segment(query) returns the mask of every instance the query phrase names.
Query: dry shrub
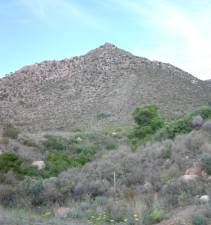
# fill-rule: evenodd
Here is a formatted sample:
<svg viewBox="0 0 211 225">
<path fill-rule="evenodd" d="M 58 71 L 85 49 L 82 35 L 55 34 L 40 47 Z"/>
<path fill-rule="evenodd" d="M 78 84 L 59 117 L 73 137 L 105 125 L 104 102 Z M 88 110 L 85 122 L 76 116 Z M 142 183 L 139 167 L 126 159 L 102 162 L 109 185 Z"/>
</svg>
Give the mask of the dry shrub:
<svg viewBox="0 0 211 225">
<path fill-rule="evenodd" d="M 0 201 L 2 205 L 6 207 L 14 205 L 15 201 L 15 191 L 16 191 L 14 187 L 10 185 L 6 185 L 7 184 L 3 185 L 0 185 Z"/>
</svg>

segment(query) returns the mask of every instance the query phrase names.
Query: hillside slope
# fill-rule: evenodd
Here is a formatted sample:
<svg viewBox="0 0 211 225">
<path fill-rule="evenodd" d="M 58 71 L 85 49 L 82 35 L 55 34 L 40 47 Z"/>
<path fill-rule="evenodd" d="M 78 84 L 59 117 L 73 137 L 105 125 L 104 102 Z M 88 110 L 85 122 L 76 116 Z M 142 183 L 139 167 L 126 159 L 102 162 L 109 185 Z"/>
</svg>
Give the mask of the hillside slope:
<svg viewBox="0 0 211 225">
<path fill-rule="evenodd" d="M 136 106 L 146 103 L 156 103 L 160 105 L 162 111 L 167 115 L 171 117 L 180 115 L 192 111 L 195 107 L 207 104 L 211 94 L 210 89 L 201 81 L 187 73 L 171 65 L 135 56 L 130 53 L 120 49 L 111 44 L 107 43 L 98 48 L 89 52 L 85 55 L 59 61 L 46 61 L 25 67 L 17 71 L 13 74 L 4 78 L 0 79 L 0 123 L 12 123 L 17 126 L 27 129 L 31 131 L 75 127 L 100 127 L 108 124 L 117 125 L 126 125 L 132 120 L 131 113 Z"/>
</svg>

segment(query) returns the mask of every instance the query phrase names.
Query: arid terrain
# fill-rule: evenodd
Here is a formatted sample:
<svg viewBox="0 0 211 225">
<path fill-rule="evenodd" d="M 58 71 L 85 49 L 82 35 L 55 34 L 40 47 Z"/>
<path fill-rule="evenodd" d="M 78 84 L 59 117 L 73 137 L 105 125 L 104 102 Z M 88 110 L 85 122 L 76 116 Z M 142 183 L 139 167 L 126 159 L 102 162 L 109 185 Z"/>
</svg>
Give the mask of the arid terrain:
<svg viewBox="0 0 211 225">
<path fill-rule="evenodd" d="M 159 105 L 162 112 L 168 117 L 180 116 L 190 112 L 195 108 L 201 106 L 206 105 L 210 98 L 211 94 L 210 88 L 203 82 L 189 74 L 169 64 L 155 61 L 151 61 L 145 58 L 135 56 L 128 52 L 118 48 L 112 44 L 107 43 L 93 50 L 82 56 L 58 61 L 46 61 L 25 67 L 9 75 L 4 78 L 0 79 L 0 123 L 10 123 L 29 131 L 34 131 L 58 129 L 62 129 L 72 127 L 87 127 L 92 128 L 119 125 L 129 125 L 132 120 L 131 113 L 138 105 L 145 104 L 155 103 Z"/>
<path fill-rule="evenodd" d="M 211 225 L 211 88 L 208 81 L 202 81 L 172 65 L 135 56 L 111 44 L 107 43 L 82 56 L 58 61 L 46 61 L 25 67 L 5 77 L 0 79 L 0 225 L 142 225 Z"/>
</svg>

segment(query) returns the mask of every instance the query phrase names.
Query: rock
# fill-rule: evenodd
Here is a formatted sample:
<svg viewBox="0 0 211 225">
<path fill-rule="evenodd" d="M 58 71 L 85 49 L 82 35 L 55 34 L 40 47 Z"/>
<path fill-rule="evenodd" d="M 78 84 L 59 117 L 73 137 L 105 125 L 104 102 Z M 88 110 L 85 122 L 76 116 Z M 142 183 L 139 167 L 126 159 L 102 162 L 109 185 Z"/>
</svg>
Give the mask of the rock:
<svg viewBox="0 0 211 225">
<path fill-rule="evenodd" d="M 112 136 L 116 136 L 118 134 L 116 132 L 112 132 Z"/>
<path fill-rule="evenodd" d="M 202 129 L 206 131 L 211 134 L 211 120 L 209 120 L 203 124 Z"/>
<path fill-rule="evenodd" d="M 202 126 L 203 122 L 203 118 L 199 115 L 195 116 L 192 118 L 192 120 L 191 124 L 193 128 L 198 128 Z"/>
<path fill-rule="evenodd" d="M 54 213 L 56 217 L 67 217 L 67 216 L 71 211 L 71 209 L 67 207 L 61 207 L 57 209 L 54 209 Z"/>
<path fill-rule="evenodd" d="M 197 181 L 196 180 L 200 177 L 197 175 L 183 175 L 182 177 L 181 175 L 181 180 L 185 182 Z"/>
<path fill-rule="evenodd" d="M 81 137 L 77 137 L 76 139 L 79 143 L 80 141 L 81 143 L 82 139 Z"/>
<path fill-rule="evenodd" d="M 208 203 L 210 199 L 211 198 L 207 195 L 203 195 L 200 197 L 200 201 L 203 203 Z"/>
<path fill-rule="evenodd" d="M 185 175 L 196 175 L 201 176 L 202 174 L 202 168 L 200 164 L 199 163 L 195 163 L 192 167 L 186 170 Z"/>
<path fill-rule="evenodd" d="M 43 161 L 35 161 L 31 164 L 34 166 L 35 166 L 40 170 L 45 168 L 45 162 Z"/>
</svg>

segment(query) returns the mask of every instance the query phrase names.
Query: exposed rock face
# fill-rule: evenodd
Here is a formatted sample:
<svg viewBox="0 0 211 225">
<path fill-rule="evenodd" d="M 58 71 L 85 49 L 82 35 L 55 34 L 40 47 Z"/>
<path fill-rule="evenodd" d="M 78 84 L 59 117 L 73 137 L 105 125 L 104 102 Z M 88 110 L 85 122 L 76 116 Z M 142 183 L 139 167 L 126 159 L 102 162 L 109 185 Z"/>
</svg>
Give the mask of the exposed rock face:
<svg viewBox="0 0 211 225">
<path fill-rule="evenodd" d="M 36 167 L 40 170 L 45 168 L 45 162 L 43 161 L 35 161 L 31 164 Z"/>
<path fill-rule="evenodd" d="M 89 52 L 85 55 L 80 57 L 76 57 L 59 61 L 47 61 L 22 68 L 13 74 L 4 78 L 0 79 L 0 123 L 5 123 L 9 122 L 15 125 L 26 129 L 30 131 L 43 130 L 72 127 L 90 127 L 103 126 L 110 124 L 126 125 L 132 121 L 131 113 L 137 105 L 149 103 L 155 103 L 159 104 L 162 112 L 169 116 L 180 115 L 191 111 L 196 107 L 207 104 L 211 94 L 209 87 L 203 82 L 195 78 L 189 74 L 171 65 L 135 56 L 110 44 L 107 43 L 102 46 Z"/>
</svg>

